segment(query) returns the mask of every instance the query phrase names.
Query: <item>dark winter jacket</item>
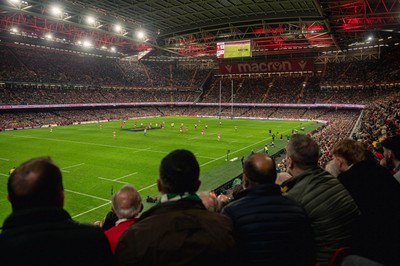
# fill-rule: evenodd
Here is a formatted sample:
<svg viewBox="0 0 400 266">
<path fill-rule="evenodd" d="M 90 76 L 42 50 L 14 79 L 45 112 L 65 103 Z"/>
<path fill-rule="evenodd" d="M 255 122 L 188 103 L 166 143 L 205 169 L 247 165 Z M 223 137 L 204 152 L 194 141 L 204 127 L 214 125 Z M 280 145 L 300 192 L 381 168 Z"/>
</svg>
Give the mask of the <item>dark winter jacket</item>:
<svg viewBox="0 0 400 266">
<path fill-rule="evenodd" d="M 40 208 L 13 212 L 5 221 L 3 227 L 3 231 L 0 237 L 0 251 L 1 265 L 112 265 L 113 260 L 111 250 L 107 240 L 103 232 L 100 228 L 90 225 L 83 224 L 73 221 L 68 213 L 64 209 L 50 208 L 38 209 Z"/>
<path fill-rule="evenodd" d="M 280 187 L 274 184 L 266 184 L 262 185 L 257 185 L 239 192 L 235 200 L 229 204 L 223 209 L 222 213 L 228 216 L 232 221 L 237 238 L 237 242 L 240 252 L 240 258 L 243 265 L 285 265 L 289 266 L 296 265 L 300 266 L 305 265 L 315 265 L 315 247 L 312 235 L 311 227 L 305 210 L 296 202 L 281 195 Z"/>
</svg>

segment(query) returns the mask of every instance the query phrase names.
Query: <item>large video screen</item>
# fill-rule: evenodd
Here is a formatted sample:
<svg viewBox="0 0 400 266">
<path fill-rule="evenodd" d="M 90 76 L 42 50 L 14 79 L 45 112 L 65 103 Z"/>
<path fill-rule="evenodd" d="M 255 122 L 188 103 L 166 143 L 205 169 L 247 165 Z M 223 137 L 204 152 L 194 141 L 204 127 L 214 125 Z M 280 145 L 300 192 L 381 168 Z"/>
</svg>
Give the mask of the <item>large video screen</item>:
<svg viewBox="0 0 400 266">
<path fill-rule="evenodd" d="M 247 57 L 251 57 L 252 53 L 251 52 L 251 40 L 242 40 L 244 41 L 225 42 L 217 43 L 217 57 L 220 58 L 232 58 Z"/>
</svg>

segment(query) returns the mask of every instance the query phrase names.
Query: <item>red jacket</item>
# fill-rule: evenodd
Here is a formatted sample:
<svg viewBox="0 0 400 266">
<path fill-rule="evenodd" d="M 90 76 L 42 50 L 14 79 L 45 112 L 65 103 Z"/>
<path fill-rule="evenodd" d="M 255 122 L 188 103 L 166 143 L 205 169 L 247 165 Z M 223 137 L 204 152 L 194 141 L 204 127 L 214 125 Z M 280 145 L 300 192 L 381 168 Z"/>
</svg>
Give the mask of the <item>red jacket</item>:
<svg viewBox="0 0 400 266">
<path fill-rule="evenodd" d="M 131 218 L 133 219 L 128 219 L 119 223 L 117 221 L 117 225 L 109 229 L 104 232 L 108 240 L 113 253 L 114 253 L 119 239 L 120 237 L 126 229 L 127 229 L 137 221 L 137 218 Z"/>
</svg>

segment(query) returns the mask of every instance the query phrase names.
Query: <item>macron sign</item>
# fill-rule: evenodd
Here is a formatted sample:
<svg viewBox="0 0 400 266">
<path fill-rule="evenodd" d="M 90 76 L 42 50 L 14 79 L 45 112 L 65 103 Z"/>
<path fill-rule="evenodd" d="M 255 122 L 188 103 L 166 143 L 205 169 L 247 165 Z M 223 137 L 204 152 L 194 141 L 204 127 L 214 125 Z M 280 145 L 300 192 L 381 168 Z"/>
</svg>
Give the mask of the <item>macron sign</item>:
<svg viewBox="0 0 400 266">
<path fill-rule="evenodd" d="M 257 73 L 282 72 L 291 72 L 310 71 L 314 71 L 314 61 L 311 59 L 304 59 L 300 60 L 280 60 L 253 62 L 249 62 L 230 64 L 219 64 L 220 74 L 234 74 Z"/>
</svg>

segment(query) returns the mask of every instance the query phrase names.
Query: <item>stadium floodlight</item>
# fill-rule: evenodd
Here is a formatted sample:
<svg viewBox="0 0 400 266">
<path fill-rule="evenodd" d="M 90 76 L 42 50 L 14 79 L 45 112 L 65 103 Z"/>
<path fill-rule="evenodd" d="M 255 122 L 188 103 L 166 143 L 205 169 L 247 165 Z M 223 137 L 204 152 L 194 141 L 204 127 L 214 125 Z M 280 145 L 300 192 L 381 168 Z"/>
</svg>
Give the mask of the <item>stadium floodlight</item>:
<svg viewBox="0 0 400 266">
<path fill-rule="evenodd" d="M 77 41 L 77 44 L 80 45 L 83 43 L 81 41 Z"/>
<path fill-rule="evenodd" d="M 369 36 L 368 36 L 367 40 L 370 41 L 374 40 L 373 39 L 373 36 L 371 35 Z"/>
<path fill-rule="evenodd" d="M 101 49 L 105 49 L 103 50 L 107 49 L 107 47 L 103 45 L 102 47 L 101 45 Z"/>
<path fill-rule="evenodd" d="M 21 4 L 21 0 L 9 0 L 10 3 L 14 5 L 16 5 L 16 6 Z"/>
<path fill-rule="evenodd" d="M 116 24 L 114 27 L 114 30 L 119 33 L 122 31 L 122 26 L 120 24 Z"/>
<path fill-rule="evenodd" d="M 51 33 L 47 33 L 45 36 L 46 39 L 52 40 L 53 38 L 52 34 Z"/>
<path fill-rule="evenodd" d="M 110 48 L 111 52 L 115 53 L 116 52 L 116 48 L 114 47 L 112 47 Z"/>
<path fill-rule="evenodd" d="M 145 35 L 143 31 L 138 31 L 137 34 L 136 34 L 139 39 L 144 39 L 145 37 Z"/>
<path fill-rule="evenodd" d="M 11 32 L 16 33 L 18 32 L 18 29 L 16 27 L 12 27 L 11 30 Z"/>
<path fill-rule="evenodd" d="M 92 25 L 92 26 L 96 25 L 96 19 L 94 17 L 90 16 L 89 15 L 86 19 L 87 24 Z"/>
<path fill-rule="evenodd" d="M 56 6 L 52 6 L 50 9 L 51 14 L 55 16 L 60 17 L 62 15 L 62 11 L 60 7 Z"/>
<path fill-rule="evenodd" d="M 83 42 L 83 47 L 88 48 L 89 48 L 93 45 L 92 44 L 90 41 L 86 40 L 84 41 Z"/>
</svg>

